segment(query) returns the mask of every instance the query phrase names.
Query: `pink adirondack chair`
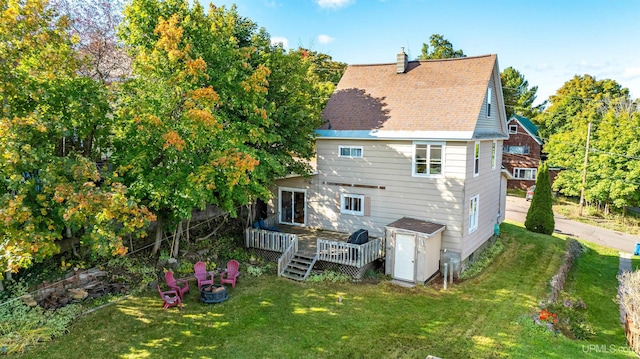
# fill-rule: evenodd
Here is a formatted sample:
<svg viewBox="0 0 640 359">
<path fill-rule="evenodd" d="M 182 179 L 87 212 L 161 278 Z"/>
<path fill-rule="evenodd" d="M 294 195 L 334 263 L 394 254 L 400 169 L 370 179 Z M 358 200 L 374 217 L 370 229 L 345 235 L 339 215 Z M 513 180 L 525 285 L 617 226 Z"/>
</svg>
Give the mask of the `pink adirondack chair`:
<svg viewBox="0 0 640 359">
<path fill-rule="evenodd" d="M 194 264 L 194 275 L 197 280 L 198 288 L 200 292 L 201 287 L 208 284 L 213 285 L 214 283 L 214 278 L 213 274 L 208 273 L 206 269 L 206 263 L 200 261 Z"/>
<path fill-rule="evenodd" d="M 160 296 L 163 300 L 164 301 L 163 310 L 166 311 L 168 307 L 175 306 L 179 306 L 179 309 L 182 310 L 182 302 L 180 296 L 179 296 L 177 291 L 173 290 L 166 291 L 162 291 L 159 284 L 157 286 Z"/>
<path fill-rule="evenodd" d="M 234 260 L 230 260 L 227 264 L 227 269 L 220 273 L 220 280 L 222 284 L 227 283 L 231 284 L 233 288 L 235 288 L 236 280 L 239 274 L 239 265 L 238 261 Z"/>
<path fill-rule="evenodd" d="M 167 271 L 165 274 L 165 279 L 170 289 L 174 290 L 178 293 L 180 298 L 183 299 L 184 295 L 184 293 L 188 292 L 189 290 L 188 282 L 186 281 L 178 280 L 180 281 L 175 280 L 173 273 L 171 271 Z"/>
</svg>

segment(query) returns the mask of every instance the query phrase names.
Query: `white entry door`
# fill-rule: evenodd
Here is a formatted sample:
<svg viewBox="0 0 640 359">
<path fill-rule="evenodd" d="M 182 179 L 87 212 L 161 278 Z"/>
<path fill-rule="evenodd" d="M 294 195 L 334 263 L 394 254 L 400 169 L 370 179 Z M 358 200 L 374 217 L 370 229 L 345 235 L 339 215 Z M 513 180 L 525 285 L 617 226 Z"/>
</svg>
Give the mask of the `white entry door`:
<svg viewBox="0 0 640 359">
<path fill-rule="evenodd" d="M 415 245 L 415 236 L 413 235 L 397 233 L 395 239 L 394 275 L 395 279 L 404 280 L 412 282 L 414 281 L 414 277 Z"/>
</svg>

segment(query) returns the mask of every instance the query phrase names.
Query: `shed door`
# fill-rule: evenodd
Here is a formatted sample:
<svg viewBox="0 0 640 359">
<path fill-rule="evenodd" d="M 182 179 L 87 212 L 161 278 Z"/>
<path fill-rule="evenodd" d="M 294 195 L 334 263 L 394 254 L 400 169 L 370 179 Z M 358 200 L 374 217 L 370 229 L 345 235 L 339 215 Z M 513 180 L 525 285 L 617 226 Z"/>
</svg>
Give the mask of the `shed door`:
<svg viewBox="0 0 640 359">
<path fill-rule="evenodd" d="M 414 282 L 415 241 L 415 235 L 397 233 L 396 232 L 394 265 L 394 278 Z"/>
</svg>

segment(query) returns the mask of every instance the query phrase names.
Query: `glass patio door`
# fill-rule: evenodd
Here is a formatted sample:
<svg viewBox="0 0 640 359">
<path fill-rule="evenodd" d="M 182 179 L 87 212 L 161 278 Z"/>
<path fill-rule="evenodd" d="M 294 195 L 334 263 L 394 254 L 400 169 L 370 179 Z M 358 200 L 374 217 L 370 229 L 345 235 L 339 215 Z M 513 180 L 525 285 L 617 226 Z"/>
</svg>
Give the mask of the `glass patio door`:
<svg viewBox="0 0 640 359">
<path fill-rule="evenodd" d="M 306 222 L 306 191 L 297 189 L 285 188 L 281 188 L 279 198 L 280 198 L 279 209 L 279 222 L 284 224 L 299 225 L 304 225 Z"/>
</svg>

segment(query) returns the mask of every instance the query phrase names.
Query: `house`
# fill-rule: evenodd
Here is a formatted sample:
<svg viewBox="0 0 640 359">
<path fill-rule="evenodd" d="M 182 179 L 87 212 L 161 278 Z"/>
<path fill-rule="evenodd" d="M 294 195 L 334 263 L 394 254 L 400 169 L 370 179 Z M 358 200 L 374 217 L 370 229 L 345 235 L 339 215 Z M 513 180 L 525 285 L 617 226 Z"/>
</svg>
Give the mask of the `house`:
<svg viewBox="0 0 640 359">
<path fill-rule="evenodd" d="M 269 210 L 280 224 L 317 228 L 348 234 L 364 228 L 382 246 L 387 272 L 394 278 L 410 282 L 423 282 L 437 271 L 441 250 L 457 254 L 460 263 L 472 258 L 494 234 L 495 225 L 504 221 L 506 181 L 501 172 L 503 141 L 507 139 L 507 124 L 496 55 L 437 60 L 408 61 L 407 55 L 401 50 L 395 63 L 367 65 L 349 65 L 322 114 L 326 124 L 317 131 L 317 170 L 311 177 L 291 177 L 278 181 Z M 316 260 L 320 260 L 324 250 L 318 246 Z"/>
<path fill-rule="evenodd" d="M 538 127 L 534 124 L 528 118 L 516 115 L 512 115 L 508 122 L 508 130 L 509 138 L 503 142 L 503 156 L 502 163 L 505 168 L 513 177 L 507 181 L 507 188 L 515 188 L 526 189 L 535 184 L 538 168 L 541 158 L 542 141 L 538 136 Z"/>
</svg>

